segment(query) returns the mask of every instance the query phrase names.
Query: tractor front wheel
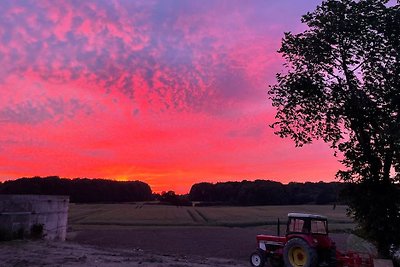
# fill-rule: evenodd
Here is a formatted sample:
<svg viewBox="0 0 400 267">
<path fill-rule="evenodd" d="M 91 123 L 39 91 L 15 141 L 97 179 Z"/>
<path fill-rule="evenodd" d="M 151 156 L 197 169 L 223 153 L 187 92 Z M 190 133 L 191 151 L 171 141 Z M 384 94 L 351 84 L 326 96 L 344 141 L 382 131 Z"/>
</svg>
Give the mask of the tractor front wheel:
<svg viewBox="0 0 400 267">
<path fill-rule="evenodd" d="M 256 250 L 256 251 L 251 254 L 250 258 L 250 262 L 252 266 L 257 267 L 263 267 L 265 263 L 265 252 L 263 250 L 259 249 Z"/>
<path fill-rule="evenodd" d="M 283 251 L 283 255 L 285 266 L 290 267 L 313 267 L 317 266 L 318 261 L 317 257 L 317 253 L 315 249 L 310 246 L 306 241 L 300 238 L 293 238 L 288 241 L 285 246 Z"/>
</svg>

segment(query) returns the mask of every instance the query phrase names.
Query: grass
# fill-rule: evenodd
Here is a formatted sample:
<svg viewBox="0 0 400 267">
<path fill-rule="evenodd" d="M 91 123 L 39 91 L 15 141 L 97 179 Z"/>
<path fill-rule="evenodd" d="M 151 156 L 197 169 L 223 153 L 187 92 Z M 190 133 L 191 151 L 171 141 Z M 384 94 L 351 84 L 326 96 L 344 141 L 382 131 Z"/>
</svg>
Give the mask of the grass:
<svg viewBox="0 0 400 267">
<path fill-rule="evenodd" d="M 71 227 L 88 226 L 100 226 L 102 225 L 113 226 L 201 226 L 205 227 L 210 226 L 241 227 L 275 226 L 278 218 L 284 226 L 289 212 L 295 212 L 319 214 L 327 216 L 330 223 L 330 229 L 334 231 L 341 231 L 354 228 L 353 221 L 346 216 L 346 206 L 338 206 L 333 211 L 332 206 L 324 205 L 277 206 L 226 207 L 183 207 L 156 205 L 144 205 L 140 203 L 138 204 L 70 204 L 69 217 L 69 224 Z"/>
</svg>

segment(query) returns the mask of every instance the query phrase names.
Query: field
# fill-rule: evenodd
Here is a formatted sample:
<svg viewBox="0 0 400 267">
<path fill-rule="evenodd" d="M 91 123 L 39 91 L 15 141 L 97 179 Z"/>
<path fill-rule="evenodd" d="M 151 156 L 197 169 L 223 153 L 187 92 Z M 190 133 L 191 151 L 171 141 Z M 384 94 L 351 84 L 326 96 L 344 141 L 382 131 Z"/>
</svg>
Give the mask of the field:
<svg viewBox="0 0 400 267">
<path fill-rule="evenodd" d="M 51 266 L 90 267 L 98 266 L 111 267 L 115 266 L 174 267 L 224 267 L 231 266 L 242 267 L 249 266 L 248 259 L 250 254 L 256 247 L 255 238 L 257 234 L 276 234 L 276 222 L 278 218 L 282 221 L 281 235 L 284 231 L 287 213 L 291 212 L 314 213 L 324 215 L 329 218 L 331 234 L 339 250 L 347 250 L 349 233 L 344 232 L 354 227 L 352 221 L 345 216 L 346 206 L 337 206 L 335 210 L 330 206 L 307 205 L 303 206 L 266 206 L 244 207 L 183 207 L 152 205 L 147 205 L 143 203 L 125 204 L 70 204 L 67 242 L 56 243 L 20 241 L 11 242 L 3 246 L 0 253 L 1 266 Z"/>
<path fill-rule="evenodd" d="M 276 225 L 278 217 L 281 222 L 281 234 L 284 234 L 287 213 L 292 212 L 314 213 L 328 216 L 330 223 L 331 236 L 336 242 L 339 248 L 346 249 L 347 230 L 352 229 L 354 225 L 350 219 L 346 217 L 346 206 L 337 206 L 335 210 L 330 206 L 307 205 L 303 206 L 265 206 L 243 207 L 184 207 L 153 205 L 146 205 L 142 203 L 130 204 L 71 204 L 69 215 L 69 230 L 68 239 L 82 245 L 89 245 L 107 249 L 112 248 L 141 250 L 156 255 L 179 255 L 185 258 L 195 257 L 229 259 L 246 266 L 249 254 L 255 249 L 255 238 L 257 234 L 276 234 L 277 229 Z"/>
<path fill-rule="evenodd" d="M 182 207 L 159 205 L 148 205 L 141 203 L 135 204 L 71 204 L 69 212 L 69 225 L 73 228 L 78 228 L 82 226 L 187 226 L 214 226 L 239 227 L 275 226 L 278 219 L 285 224 L 288 212 L 296 212 L 320 214 L 329 217 L 330 229 L 334 231 L 339 231 L 344 229 L 348 229 L 353 227 L 352 221 L 346 215 L 346 206 L 337 206 L 334 210 L 332 206 L 322 205 L 280 206 L 262 206 L 240 207 Z"/>
</svg>

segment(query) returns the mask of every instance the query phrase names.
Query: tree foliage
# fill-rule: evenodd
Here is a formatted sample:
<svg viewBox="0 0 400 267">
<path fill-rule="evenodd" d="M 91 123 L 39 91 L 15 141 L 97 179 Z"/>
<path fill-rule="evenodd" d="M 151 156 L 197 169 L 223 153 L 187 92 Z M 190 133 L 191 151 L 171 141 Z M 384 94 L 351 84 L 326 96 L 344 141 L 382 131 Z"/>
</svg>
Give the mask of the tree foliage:
<svg viewBox="0 0 400 267">
<path fill-rule="evenodd" d="M 41 178 L 42 177 L 22 178 L 15 180 L 7 181 L 0 185 L 0 194 L 34 194 L 57 195 L 68 195 L 71 202 L 78 203 L 109 202 L 118 202 L 141 201 L 152 200 L 152 192 L 150 186 L 144 182 L 136 181 L 118 181 L 102 179 L 94 179 L 80 178 L 72 179 L 60 178 L 56 176 Z"/>
<path fill-rule="evenodd" d="M 189 202 L 188 195 L 178 195 L 173 191 L 164 191 L 159 195 L 158 199 L 160 202 L 160 204 L 172 205 L 179 206 L 191 206 L 192 204 L 190 200 Z"/>
<path fill-rule="evenodd" d="M 339 202 L 338 197 L 339 193 L 347 186 L 343 183 L 325 183 L 321 182 L 315 183 L 291 183 L 284 185 L 278 182 L 268 180 L 245 181 L 239 182 L 223 182 L 214 184 L 205 182 L 192 185 L 189 195 L 189 199 L 193 201 L 203 201 L 202 205 L 213 205 L 217 204 L 230 205 L 289 205 L 312 204 L 331 204 Z"/>
<path fill-rule="evenodd" d="M 285 33 L 280 51 L 285 61 L 286 72 L 277 74 L 277 84 L 270 87 L 269 93 L 273 106 L 277 108 L 276 122 L 272 126 L 279 136 L 292 138 L 298 147 L 310 143 L 314 140 L 321 139 L 330 145 L 336 153 L 340 153 L 345 169 L 338 171 L 337 176 L 343 180 L 359 184 L 362 190 L 355 190 L 350 197 L 350 212 L 369 237 L 377 241 L 380 252 L 387 255 L 390 244 L 400 244 L 400 231 L 394 230 L 392 226 L 400 223 L 399 209 L 400 203 L 399 193 L 395 183 L 400 181 L 400 17 L 400 5 L 384 0 L 326 0 L 314 10 L 301 17 L 303 22 L 309 27 L 300 34 Z M 386 198 L 384 192 L 390 192 L 392 198 L 387 202 L 383 202 Z M 368 227 L 381 221 L 380 227 Z M 383 235 L 388 236 L 387 240 L 381 240 Z"/>
</svg>

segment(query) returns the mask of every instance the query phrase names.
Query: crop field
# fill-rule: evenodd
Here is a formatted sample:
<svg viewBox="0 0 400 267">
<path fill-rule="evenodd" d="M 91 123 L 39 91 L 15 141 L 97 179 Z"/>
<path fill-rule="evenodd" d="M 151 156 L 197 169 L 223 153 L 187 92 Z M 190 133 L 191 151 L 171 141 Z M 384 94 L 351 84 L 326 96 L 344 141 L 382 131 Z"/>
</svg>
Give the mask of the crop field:
<svg viewBox="0 0 400 267">
<path fill-rule="evenodd" d="M 282 226 L 285 224 L 288 212 L 297 212 L 319 214 L 327 216 L 329 220 L 331 230 L 336 230 L 351 229 L 353 226 L 352 220 L 346 216 L 346 206 L 338 206 L 334 209 L 329 205 L 311 205 L 289 206 L 262 206 L 240 207 L 223 206 L 205 207 L 181 207 L 161 205 L 148 205 L 141 203 L 135 203 L 133 204 L 70 204 L 69 217 L 69 223 L 70 227 L 89 226 L 163 226 L 211 226 L 244 227 L 275 226 L 278 218 L 282 221 Z"/>
<path fill-rule="evenodd" d="M 194 256 L 240 260 L 246 267 L 249 254 L 255 247 L 255 238 L 257 234 L 277 234 L 276 222 L 279 217 L 281 224 L 280 233 L 284 235 L 287 213 L 291 212 L 314 213 L 327 216 L 329 220 L 329 227 L 338 248 L 346 249 L 347 230 L 354 228 L 352 220 L 346 217 L 346 206 L 338 206 L 333 210 L 332 205 L 320 206 L 315 205 L 289 206 L 260 206 L 240 207 L 224 206 L 202 207 L 181 207 L 161 205 L 150 205 L 143 203 L 134 203 L 130 204 L 70 204 L 69 217 L 69 229 L 67 239 L 80 244 L 106 248 L 137 249 L 157 254 Z"/>
</svg>

